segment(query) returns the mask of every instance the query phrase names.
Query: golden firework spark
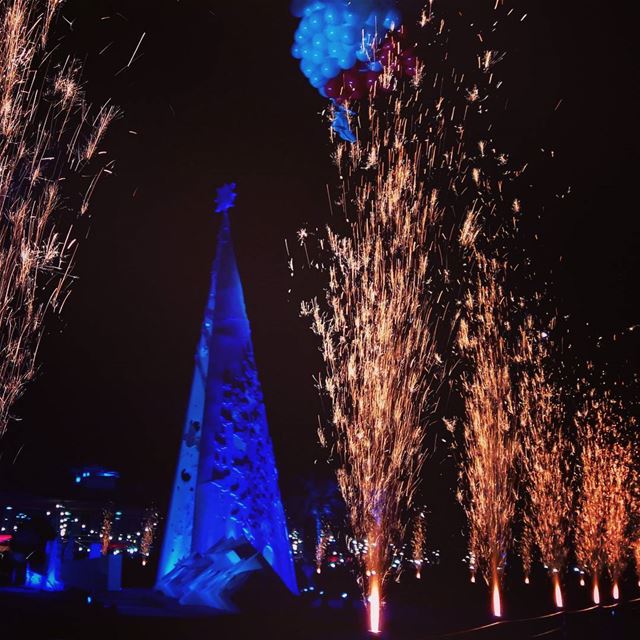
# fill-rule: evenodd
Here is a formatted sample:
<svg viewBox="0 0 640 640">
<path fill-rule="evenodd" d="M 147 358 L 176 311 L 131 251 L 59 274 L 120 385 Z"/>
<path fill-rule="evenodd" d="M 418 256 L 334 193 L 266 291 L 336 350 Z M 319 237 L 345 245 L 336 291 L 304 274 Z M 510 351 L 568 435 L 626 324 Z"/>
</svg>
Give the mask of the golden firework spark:
<svg viewBox="0 0 640 640">
<path fill-rule="evenodd" d="M 320 432 L 322 443 L 330 441 L 342 464 L 337 476 L 346 503 L 355 537 L 367 543 L 368 551 L 364 558 L 364 585 L 372 607 L 381 600 L 394 546 L 398 548 L 404 534 L 404 513 L 410 508 L 424 457 L 424 432 L 441 378 L 442 364 L 435 345 L 440 314 L 438 294 L 433 283 L 437 268 L 437 241 L 442 211 L 436 191 L 427 187 L 423 176 L 430 161 L 428 151 L 437 141 L 421 142 L 412 132 L 412 118 L 405 113 L 421 103 L 415 97 L 419 90 L 412 87 L 410 98 L 401 93 L 391 94 L 383 108 L 369 107 L 369 139 L 347 147 L 340 143 L 335 158 L 342 162 L 341 173 L 345 175 L 343 207 L 348 230 L 344 234 L 328 228 L 326 244 L 329 250 L 329 283 L 325 304 L 317 301 L 303 305 L 303 314 L 312 316 L 314 329 L 320 337 L 327 371 L 321 384 L 332 403 L 332 423 L 329 433 Z"/>
<path fill-rule="evenodd" d="M 640 539 L 636 539 L 632 545 L 632 551 L 636 573 L 638 581 L 638 586 L 640 586 Z"/>
<path fill-rule="evenodd" d="M 518 389 L 520 426 L 522 430 L 523 445 L 520 449 L 524 472 L 524 481 L 527 491 L 527 501 L 523 516 L 523 549 L 530 549 L 522 556 L 525 573 L 528 578 L 531 562 L 531 548 L 535 546 L 539 552 L 541 561 L 548 569 L 553 581 L 555 602 L 559 608 L 563 605 L 560 577 L 566 565 L 574 503 L 571 485 L 569 464 L 573 451 L 572 443 L 563 435 L 564 409 L 558 388 L 551 379 L 549 371 L 551 361 L 548 332 L 536 329 L 532 316 L 528 316 L 520 329 L 516 359 L 522 368 Z M 550 330 L 555 329 L 552 321 Z"/>
<path fill-rule="evenodd" d="M 516 495 L 514 467 L 518 451 L 518 446 L 514 434 L 515 412 L 510 368 L 512 361 L 507 338 L 509 324 L 507 302 L 502 283 L 507 265 L 496 259 L 488 259 L 474 248 L 477 272 L 474 284 L 466 296 L 464 315 L 460 320 L 458 342 L 461 351 L 471 366 L 463 376 L 462 389 L 465 402 L 463 486 L 459 494 L 467 515 L 469 530 L 469 551 L 474 560 L 474 565 L 491 585 L 494 616 L 502 616 L 500 585 L 504 562 L 511 538 L 510 531 L 515 511 Z"/>
<path fill-rule="evenodd" d="M 109 506 L 103 510 L 103 518 L 100 535 L 101 545 L 101 555 L 107 555 L 112 537 L 113 519 L 113 511 Z"/>
<path fill-rule="evenodd" d="M 61 5 L 62 0 L 6 0 L 0 4 L 0 395 L 0 436 L 4 433 L 13 406 L 34 374 L 35 359 L 47 312 L 61 310 L 71 279 L 71 267 L 77 243 L 72 232 L 73 219 L 62 211 L 63 196 L 62 183 L 72 174 L 85 174 L 88 162 L 95 154 L 107 128 L 117 114 L 115 107 L 105 106 L 95 115 L 84 99 L 79 80 L 80 65 L 70 59 L 56 69 L 46 48 L 50 27 Z M 84 214 L 100 170 L 91 181 L 78 210 Z"/>
<path fill-rule="evenodd" d="M 322 571 L 322 564 L 325 557 L 329 539 L 331 534 L 327 525 L 323 522 L 321 522 L 318 529 L 317 534 L 315 557 L 316 563 L 316 573 L 320 574 Z"/>
<path fill-rule="evenodd" d="M 413 525 L 412 548 L 412 556 L 414 565 L 416 568 L 416 578 L 421 580 L 421 571 L 424 560 L 426 537 L 426 520 L 424 512 L 420 511 L 414 518 Z"/>
<path fill-rule="evenodd" d="M 159 522 L 158 513 L 153 509 L 148 509 L 142 524 L 143 531 L 140 546 L 140 553 L 142 557 L 142 565 L 145 566 L 148 561 L 152 549 L 156 531 Z"/>
<path fill-rule="evenodd" d="M 632 493 L 632 469 L 633 459 L 631 446 L 623 440 L 621 412 L 619 404 L 608 391 L 599 396 L 593 389 L 588 395 L 583 408 L 576 416 L 576 421 L 581 449 L 580 462 L 580 483 L 575 542 L 577 559 L 583 570 L 591 575 L 593 587 L 593 599 L 597 604 L 600 600 L 599 577 L 606 566 L 616 591 L 627 559 L 630 500 Z"/>
</svg>

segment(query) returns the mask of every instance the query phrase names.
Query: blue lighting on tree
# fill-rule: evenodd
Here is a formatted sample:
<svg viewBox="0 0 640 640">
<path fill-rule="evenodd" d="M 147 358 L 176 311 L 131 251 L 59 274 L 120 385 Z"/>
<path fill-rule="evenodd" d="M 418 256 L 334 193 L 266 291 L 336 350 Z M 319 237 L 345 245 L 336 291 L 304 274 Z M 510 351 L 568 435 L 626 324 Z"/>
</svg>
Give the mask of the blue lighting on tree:
<svg viewBox="0 0 640 640">
<path fill-rule="evenodd" d="M 195 360 L 195 369 L 158 573 L 157 587 L 166 594 L 187 604 L 203 604 L 223 609 L 232 608 L 227 596 L 235 575 L 258 568 L 261 562 L 237 555 L 235 549 L 247 542 L 268 563 L 292 592 L 297 593 L 292 554 L 278 484 L 277 472 L 260 383 L 254 358 L 249 322 L 231 238 L 228 211 L 235 203 L 235 183 L 217 189 L 216 212 L 223 214 L 211 276 L 211 285 Z"/>
</svg>

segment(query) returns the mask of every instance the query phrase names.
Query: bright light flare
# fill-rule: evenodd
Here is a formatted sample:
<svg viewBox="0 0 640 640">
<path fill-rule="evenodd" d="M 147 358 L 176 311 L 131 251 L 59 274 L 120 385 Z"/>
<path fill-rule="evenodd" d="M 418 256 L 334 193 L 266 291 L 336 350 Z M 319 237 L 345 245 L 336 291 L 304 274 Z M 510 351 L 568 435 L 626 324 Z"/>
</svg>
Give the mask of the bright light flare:
<svg viewBox="0 0 640 640">
<path fill-rule="evenodd" d="M 369 605 L 369 632 L 373 634 L 379 634 L 381 629 L 380 594 L 378 580 L 377 576 L 375 575 L 371 577 L 370 584 L 370 594 L 368 599 Z"/>
<path fill-rule="evenodd" d="M 615 600 L 619 600 L 620 595 L 618 582 L 616 580 L 613 585 L 612 594 L 613 599 Z"/>
<path fill-rule="evenodd" d="M 494 579 L 493 590 L 492 604 L 493 614 L 496 617 L 502 617 L 502 613 L 501 596 L 499 586 L 497 579 Z"/>
<path fill-rule="evenodd" d="M 560 581 L 558 573 L 554 573 L 553 577 L 554 587 L 554 592 L 555 604 L 558 609 L 560 609 L 564 607 L 563 600 L 562 590 L 561 588 Z"/>
<path fill-rule="evenodd" d="M 594 579 L 592 594 L 593 603 L 597 605 L 600 604 L 600 596 L 599 587 L 597 579 Z"/>
</svg>

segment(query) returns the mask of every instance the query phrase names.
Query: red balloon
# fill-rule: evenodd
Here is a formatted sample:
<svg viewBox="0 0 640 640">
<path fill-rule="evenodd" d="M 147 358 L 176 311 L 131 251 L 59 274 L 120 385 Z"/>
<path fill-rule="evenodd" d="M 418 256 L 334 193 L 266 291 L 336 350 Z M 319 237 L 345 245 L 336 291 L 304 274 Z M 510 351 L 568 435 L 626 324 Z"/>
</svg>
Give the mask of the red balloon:
<svg viewBox="0 0 640 640">
<path fill-rule="evenodd" d="M 376 85 L 378 81 L 379 73 L 372 71 L 368 71 L 362 75 L 364 75 L 364 81 L 368 92 L 374 91 L 373 90 Z"/>
<path fill-rule="evenodd" d="M 361 99 L 366 89 L 364 78 L 364 74 L 354 69 L 350 69 L 343 72 L 343 96 L 347 99 Z"/>
<path fill-rule="evenodd" d="M 415 67 L 417 62 L 417 58 L 413 50 L 409 49 L 402 52 L 400 56 L 400 60 L 404 67 Z"/>
<path fill-rule="evenodd" d="M 328 80 L 324 87 L 325 92 L 328 98 L 339 99 L 341 96 L 343 84 L 342 72 L 335 77 Z"/>
<path fill-rule="evenodd" d="M 397 46 L 395 41 L 391 38 L 386 38 L 380 47 L 380 50 L 384 52 L 397 50 Z"/>
</svg>

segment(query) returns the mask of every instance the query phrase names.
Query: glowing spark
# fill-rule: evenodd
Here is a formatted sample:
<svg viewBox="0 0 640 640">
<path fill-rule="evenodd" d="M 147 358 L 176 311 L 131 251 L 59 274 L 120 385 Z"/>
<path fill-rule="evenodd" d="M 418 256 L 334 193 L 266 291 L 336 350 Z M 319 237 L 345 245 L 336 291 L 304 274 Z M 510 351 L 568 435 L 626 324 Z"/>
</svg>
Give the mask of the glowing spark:
<svg viewBox="0 0 640 640">
<path fill-rule="evenodd" d="M 374 634 L 379 634 L 381 629 L 380 593 L 377 576 L 373 576 L 370 582 L 371 585 L 369 599 L 369 631 Z"/>
<path fill-rule="evenodd" d="M 520 450 L 524 471 L 524 484 L 528 493 L 528 499 L 523 516 L 523 542 L 521 546 L 522 560 L 526 575 L 530 572 L 532 547 L 537 547 L 542 561 L 552 575 L 556 600 L 560 589 L 559 573 L 564 569 L 568 552 L 569 534 L 574 507 L 574 498 L 569 479 L 569 463 L 573 453 L 573 447 L 562 431 L 564 416 L 563 404 L 550 372 L 550 341 L 537 338 L 541 334 L 536 328 L 532 317 L 528 316 L 520 329 L 515 361 L 520 365 L 521 371 L 518 389 L 518 408 L 523 444 Z"/>
<path fill-rule="evenodd" d="M 140 553 L 142 557 L 142 565 L 145 566 L 151 553 L 158 523 L 158 513 L 154 510 L 148 510 L 142 525 L 143 533 L 140 545 Z"/>
<path fill-rule="evenodd" d="M 554 591 L 555 603 L 557 608 L 563 608 L 563 599 L 560 581 L 558 573 L 554 573 L 553 579 L 554 583 Z"/>
<path fill-rule="evenodd" d="M 502 617 L 501 599 L 497 576 L 495 580 L 494 578 L 492 604 L 493 602 L 493 615 L 496 617 Z"/>
<path fill-rule="evenodd" d="M 616 580 L 613 585 L 612 592 L 612 596 L 614 600 L 618 600 L 620 596 L 618 583 Z"/>
<path fill-rule="evenodd" d="M 600 595 L 598 582 L 596 577 L 594 580 L 592 592 L 592 599 L 595 605 L 596 604 L 600 604 Z"/>
<path fill-rule="evenodd" d="M 421 569 L 424 561 L 424 557 L 426 534 L 426 525 L 424 513 L 420 512 L 414 517 L 412 547 L 413 557 L 413 562 L 416 569 L 416 578 L 421 579 Z"/>
<path fill-rule="evenodd" d="M 51 53 L 46 47 L 50 28 L 61 5 L 62 0 L 15 0 L 0 3 L 0 354 L 0 437 L 4 434 L 14 405 L 35 373 L 36 355 L 48 313 L 59 313 L 70 290 L 73 260 L 77 243 L 71 231 L 74 217 L 85 210 L 96 179 L 89 177 L 89 188 L 82 202 L 67 205 L 64 188 L 70 176 L 92 174 L 87 165 L 117 111 L 113 109 L 100 111 L 95 121 L 90 105 L 85 103 L 80 81 L 81 64 L 69 59 L 57 66 L 52 62 Z M 61 214 L 62 199 L 73 215 Z"/>
<path fill-rule="evenodd" d="M 435 347 L 441 312 L 437 286 L 439 259 L 437 247 L 443 209 L 436 190 L 425 183 L 423 163 L 435 162 L 429 154 L 433 141 L 423 145 L 422 138 L 410 132 L 410 123 L 420 121 L 415 111 L 422 113 L 420 90 L 412 87 L 405 93 L 392 93 L 381 98 L 380 104 L 358 118 L 369 122 L 358 134 L 359 142 L 336 152 L 342 183 L 343 232 L 327 229 L 328 284 L 324 301 L 315 300 L 303 305 L 302 313 L 312 318 L 313 328 L 320 337 L 326 372 L 321 385 L 330 401 L 332 413 L 331 427 L 321 434 L 321 441 L 330 442 L 342 464 L 337 474 L 339 487 L 346 502 L 354 537 L 368 542 L 368 552 L 362 555 L 363 589 L 369 596 L 375 587 L 381 599 L 392 560 L 392 547 L 399 547 L 405 531 L 404 513 L 410 508 L 424 458 L 424 438 L 428 419 L 432 415 L 444 367 Z"/>
<path fill-rule="evenodd" d="M 143 32 L 133 52 L 129 61 L 126 66 L 129 67 L 132 63 L 140 47 L 143 40 L 146 35 L 146 32 Z"/>
<path fill-rule="evenodd" d="M 599 396 L 594 389 L 589 393 L 582 410 L 576 415 L 576 420 L 581 448 L 581 479 L 575 540 L 578 562 L 586 571 L 591 573 L 594 581 L 594 594 L 599 574 L 606 567 L 613 582 L 617 582 L 626 564 L 629 545 L 628 526 L 633 487 L 633 453 L 630 444 L 624 442 L 622 436 L 622 408 L 608 391 Z"/>
<path fill-rule="evenodd" d="M 493 595 L 493 611 L 499 603 L 499 577 L 510 540 L 510 529 L 515 510 L 515 491 L 514 468 L 518 448 L 513 434 L 514 416 L 509 352 L 504 329 L 507 322 L 506 298 L 501 283 L 506 266 L 496 260 L 489 260 L 474 249 L 478 272 L 475 281 L 465 300 L 465 314 L 459 323 L 458 341 L 461 351 L 470 363 L 470 368 L 463 376 L 462 388 L 465 404 L 463 490 L 461 496 L 469 527 L 469 550 L 486 579 L 490 576 Z"/>
<path fill-rule="evenodd" d="M 103 519 L 100 536 L 101 538 L 101 554 L 107 556 L 112 535 L 113 516 L 113 512 L 110 508 L 106 508 L 103 512 Z"/>
</svg>

